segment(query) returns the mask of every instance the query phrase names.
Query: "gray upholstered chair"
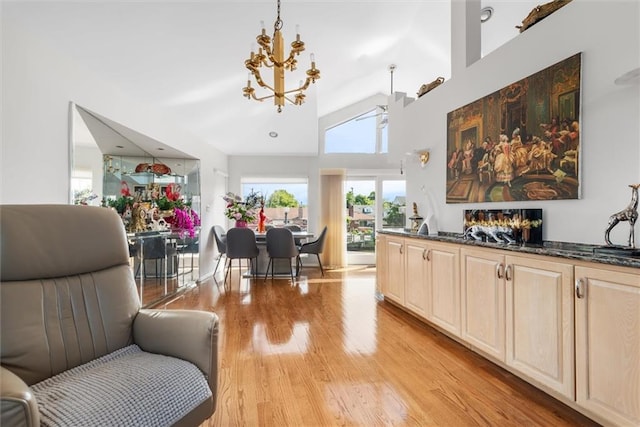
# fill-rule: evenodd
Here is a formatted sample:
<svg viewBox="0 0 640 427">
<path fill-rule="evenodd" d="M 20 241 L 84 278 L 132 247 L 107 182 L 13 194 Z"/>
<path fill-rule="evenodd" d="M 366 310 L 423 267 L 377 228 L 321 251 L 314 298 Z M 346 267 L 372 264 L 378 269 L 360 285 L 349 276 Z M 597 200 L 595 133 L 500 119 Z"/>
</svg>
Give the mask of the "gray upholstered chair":
<svg viewBox="0 0 640 427">
<path fill-rule="evenodd" d="M 300 232 L 303 230 L 302 229 L 299 225 L 295 224 L 287 224 L 282 228 L 285 228 L 293 232 Z M 300 246 L 301 242 L 301 239 L 299 238 L 295 238 L 294 236 L 294 241 L 296 245 L 296 246 Z"/>
<path fill-rule="evenodd" d="M 218 259 L 213 274 L 215 275 L 221 260 L 226 254 L 226 234 L 225 230 L 222 226 L 218 225 L 214 225 L 212 228 L 218 252 Z"/>
<path fill-rule="evenodd" d="M 289 229 L 283 228 L 274 228 L 266 231 L 266 247 L 269 257 L 269 261 L 264 280 L 266 281 L 269 271 L 269 267 L 271 267 L 271 276 L 273 280 L 274 260 L 277 259 L 289 259 L 289 267 L 292 283 L 294 280 L 293 270 L 291 266 L 291 259 L 294 258 L 297 260 L 298 254 L 298 248 L 296 247 L 292 233 Z"/>
<path fill-rule="evenodd" d="M 127 238 L 121 219 L 113 210 L 98 207 L 63 205 L 2 205 L 0 209 L 0 302 L 0 397 L 2 426 L 76 425 L 95 426 L 133 425 L 156 426 L 197 426 L 212 415 L 216 407 L 218 318 L 214 313 L 191 310 L 163 310 L 141 309 L 129 257 Z"/>
<path fill-rule="evenodd" d="M 320 267 L 322 276 L 324 276 L 324 272 L 322 264 L 320 259 L 320 255 L 323 251 L 327 232 L 327 227 L 325 226 L 322 231 L 319 237 L 315 240 L 310 242 L 304 243 L 299 247 L 299 254 L 315 254 Z M 302 266 L 302 262 L 299 256 L 297 259 L 297 271 L 299 272 Z"/>
<path fill-rule="evenodd" d="M 256 237 L 254 231 L 248 228 L 241 228 L 235 227 L 228 230 L 226 236 L 226 256 L 228 260 L 225 276 L 225 282 L 226 284 L 227 275 L 230 275 L 231 264 L 234 259 L 238 259 L 239 266 L 241 269 L 242 259 L 248 259 L 249 261 L 251 271 L 253 272 L 254 278 L 257 278 L 256 269 L 257 271 L 257 259 L 259 252 L 256 242 Z M 255 267 L 253 260 L 256 260 Z"/>
</svg>

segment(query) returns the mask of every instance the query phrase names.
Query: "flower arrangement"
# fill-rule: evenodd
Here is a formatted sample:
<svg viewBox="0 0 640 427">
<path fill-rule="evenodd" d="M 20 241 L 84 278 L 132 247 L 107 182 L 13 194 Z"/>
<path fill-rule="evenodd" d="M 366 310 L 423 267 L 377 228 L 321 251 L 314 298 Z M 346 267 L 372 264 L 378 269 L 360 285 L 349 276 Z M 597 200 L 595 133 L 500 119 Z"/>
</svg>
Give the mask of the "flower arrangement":
<svg viewBox="0 0 640 427">
<path fill-rule="evenodd" d="M 237 221 L 244 221 L 248 223 L 254 222 L 256 219 L 258 214 L 259 208 L 263 203 L 263 197 L 257 193 L 252 191 L 243 202 L 241 197 L 231 192 L 229 192 L 223 196 L 223 198 L 227 204 L 225 211 L 225 216 L 230 219 Z"/>
<path fill-rule="evenodd" d="M 106 205 L 116 210 L 122 217 L 129 232 L 141 231 L 145 229 L 159 231 L 169 227 L 177 232 L 181 238 L 188 234 L 191 238 L 195 237 L 195 228 L 201 225 L 201 221 L 196 211 L 191 208 L 191 203 L 184 200 L 180 192 L 181 188 L 178 184 L 170 183 L 163 193 L 158 183 L 150 183 L 144 191 L 138 191 L 132 195 L 126 182 L 122 180 L 120 194 L 117 199 L 107 201 Z M 135 223 L 132 218 L 134 213 L 138 221 L 143 223 Z M 143 218 L 138 218 L 141 214 Z"/>
<path fill-rule="evenodd" d="M 174 208 L 173 212 L 173 216 L 167 218 L 166 221 L 173 228 L 177 230 L 182 239 L 187 233 L 191 239 L 195 236 L 195 227 L 199 226 L 201 225 L 201 221 L 197 213 L 189 207 L 182 208 Z"/>
</svg>

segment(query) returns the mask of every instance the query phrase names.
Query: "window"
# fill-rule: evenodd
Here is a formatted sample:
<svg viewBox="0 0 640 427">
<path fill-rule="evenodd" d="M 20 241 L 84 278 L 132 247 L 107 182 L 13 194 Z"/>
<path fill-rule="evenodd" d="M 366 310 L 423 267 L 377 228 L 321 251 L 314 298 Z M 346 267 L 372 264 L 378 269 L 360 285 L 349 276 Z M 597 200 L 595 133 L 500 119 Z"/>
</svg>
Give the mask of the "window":
<svg viewBox="0 0 640 427">
<path fill-rule="evenodd" d="M 71 179 L 71 188 L 73 200 L 73 204 L 94 205 L 99 205 L 100 201 L 97 196 L 93 191 L 93 173 L 89 170 L 74 170 Z"/>
<path fill-rule="evenodd" d="M 326 130 L 325 135 L 325 142 L 324 153 L 385 153 L 388 151 L 387 130 L 387 117 L 386 108 L 378 107 L 363 114 Z"/>
<path fill-rule="evenodd" d="M 385 180 L 382 182 L 383 214 L 383 228 L 404 228 L 406 221 L 406 182 L 403 180 Z"/>
<path fill-rule="evenodd" d="M 265 213 L 267 217 L 266 224 L 274 226 L 293 225 L 299 225 L 303 231 L 307 231 L 308 215 L 308 183 L 306 178 L 243 178 L 241 181 L 241 187 L 242 197 L 245 198 L 252 192 L 258 193 L 264 197 L 265 203 Z"/>
</svg>

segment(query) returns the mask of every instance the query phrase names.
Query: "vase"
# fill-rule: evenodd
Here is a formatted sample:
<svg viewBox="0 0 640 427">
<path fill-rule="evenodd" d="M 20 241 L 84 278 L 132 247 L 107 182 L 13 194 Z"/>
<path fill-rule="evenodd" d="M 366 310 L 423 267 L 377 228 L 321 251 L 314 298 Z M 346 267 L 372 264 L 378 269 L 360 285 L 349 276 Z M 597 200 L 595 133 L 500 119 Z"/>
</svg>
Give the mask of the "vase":
<svg viewBox="0 0 640 427">
<path fill-rule="evenodd" d="M 259 218 L 258 227 L 257 231 L 260 233 L 264 233 L 266 230 L 265 226 L 266 216 L 264 213 L 264 209 L 262 206 L 261 209 L 259 213 Z"/>
<path fill-rule="evenodd" d="M 235 225 L 236 228 L 247 228 L 247 222 L 243 220 L 236 220 Z"/>
</svg>

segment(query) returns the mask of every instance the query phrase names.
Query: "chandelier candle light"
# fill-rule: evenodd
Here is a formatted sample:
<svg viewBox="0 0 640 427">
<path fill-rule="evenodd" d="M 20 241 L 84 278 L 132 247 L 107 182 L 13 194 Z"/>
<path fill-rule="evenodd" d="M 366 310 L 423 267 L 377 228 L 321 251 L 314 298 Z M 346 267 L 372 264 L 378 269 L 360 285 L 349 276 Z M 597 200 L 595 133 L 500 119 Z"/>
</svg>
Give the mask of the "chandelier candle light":
<svg viewBox="0 0 640 427">
<path fill-rule="evenodd" d="M 258 54 L 251 50 L 250 58 L 245 61 L 245 66 L 249 71 L 247 86 L 243 88 L 243 97 L 260 101 L 274 97 L 274 103 L 278 108 L 278 112 L 281 112 L 286 100 L 295 105 L 300 105 L 304 103 L 305 96 L 304 91 L 320 77 L 320 72 L 315 65 L 314 55 L 310 54 L 311 66 L 306 72 L 306 81 L 300 81 L 298 89 L 285 90 L 285 70 L 296 71 L 297 61 L 296 57 L 305 50 L 304 42 L 300 40 L 300 34 L 296 25 L 296 40 L 291 43 L 291 50 L 288 57 L 284 59 L 284 39 L 280 31 L 284 25 L 280 17 L 280 0 L 277 0 L 277 18 L 274 24 L 274 30 L 273 39 L 267 35 L 263 21 L 261 34 L 256 39 L 259 46 Z M 273 69 L 274 76 L 273 81 L 273 87 L 265 83 L 261 77 L 260 70 L 262 66 Z M 258 85 L 274 93 L 263 97 L 256 97 L 255 90 L 251 85 L 251 75 L 253 75 Z M 286 95 L 295 92 L 294 100 Z"/>
</svg>

